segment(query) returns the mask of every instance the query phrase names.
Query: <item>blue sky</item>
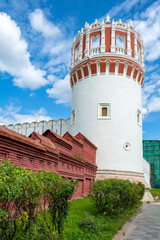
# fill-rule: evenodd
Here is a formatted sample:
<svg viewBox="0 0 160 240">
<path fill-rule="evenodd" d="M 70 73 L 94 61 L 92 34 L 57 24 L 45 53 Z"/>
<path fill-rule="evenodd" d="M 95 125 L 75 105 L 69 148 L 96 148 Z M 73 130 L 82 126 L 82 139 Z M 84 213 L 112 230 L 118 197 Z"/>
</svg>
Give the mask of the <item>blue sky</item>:
<svg viewBox="0 0 160 240">
<path fill-rule="evenodd" d="M 143 139 L 160 139 L 160 54 L 160 1 L 139 0 L 111 1 L 105 0 L 95 1 L 51 0 L 0 0 L 0 94 L 0 124 L 14 124 L 18 122 L 33 121 L 36 119 L 35 114 L 38 113 L 39 117 L 39 121 L 43 119 L 47 120 L 52 119 L 66 118 L 70 117 L 71 101 L 71 92 L 69 82 L 70 50 L 73 38 L 84 25 L 86 21 L 90 24 L 97 19 L 104 19 L 109 12 L 112 21 L 121 19 L 125 22 L 132 20 L 133 24 L 143 36 L 145 49 L 145 63 L 146 67 L 145 82 L 143 89 Z"/>
</svg>

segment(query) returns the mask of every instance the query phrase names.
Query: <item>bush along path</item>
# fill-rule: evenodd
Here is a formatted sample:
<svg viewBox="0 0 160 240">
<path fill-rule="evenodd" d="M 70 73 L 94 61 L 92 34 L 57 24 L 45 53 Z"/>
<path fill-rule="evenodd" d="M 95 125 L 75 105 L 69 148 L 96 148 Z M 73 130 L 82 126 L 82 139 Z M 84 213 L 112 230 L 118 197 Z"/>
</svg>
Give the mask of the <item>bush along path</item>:
<svg viewBox="0 0 160 240">
<path fill-rule="evenodd" d="M 68 200 L 70 200 L 77 186 L 77 180 L 72 180 L 64 179 L 60 176 L 52 172 L 46 171 L 35 172 L 26 170 L 25 168 L 21 168 L 15 165 L 10 164 L 10 161 L 3 162 L 5 163 L 0 162 L 0 240 L 25 239 L 61 239 L 63 224 L 68 211 Z"/>
<path fill-rule="evenodd" d="M 114 236 L 132 216 L 138 210 L 142 203 L 140 200 L 142 199 L 144 192 L 144 185 L 140 183 L 137 184 L 131 183 L 127 180 L 122 180 L 112 179 L 110 180 L 105 180 L 95 181 L 92 187 L 91 196 L 84 199 L 80 199 L 70 203 L 70 209 L 69 214 L 67 217 L 64 229 L 64 239 L 71 240 L 84 240 L 100 240 L 104 239 L 111 240 Z"/>
</svg>

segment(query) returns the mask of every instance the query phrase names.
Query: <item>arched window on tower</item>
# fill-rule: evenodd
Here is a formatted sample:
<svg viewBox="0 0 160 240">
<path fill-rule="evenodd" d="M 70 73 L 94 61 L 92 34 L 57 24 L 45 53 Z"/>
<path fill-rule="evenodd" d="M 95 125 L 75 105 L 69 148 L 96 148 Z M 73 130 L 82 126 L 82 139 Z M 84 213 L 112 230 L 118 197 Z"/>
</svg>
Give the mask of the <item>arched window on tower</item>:
<svg viewBox="0 0 160 240">
<path fill-rule="evenodd" d="M 125 48 L 125 36 L 123 35 L 124 36 L 120 36 L 118 33 L 116 36 L 116 53 L 123 54 L 125 54 L 126 53 Z"/>
<path fill-rule="evenodd" d="M 94 55 L 99 53 L 100 51 L 100 35 L 95 36 L 97 37 L 92 36 L 91 39 L 91 55 Z"/>
</svg>

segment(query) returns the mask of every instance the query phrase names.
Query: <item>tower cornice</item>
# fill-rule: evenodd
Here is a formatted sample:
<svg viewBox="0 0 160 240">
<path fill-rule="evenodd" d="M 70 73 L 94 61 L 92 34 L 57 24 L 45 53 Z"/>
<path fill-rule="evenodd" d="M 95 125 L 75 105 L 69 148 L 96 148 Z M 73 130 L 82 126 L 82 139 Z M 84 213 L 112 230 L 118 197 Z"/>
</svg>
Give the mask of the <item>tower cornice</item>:
<svg viewBox="0 0 160 240">
<path fill-rule="evenodd" d="M 113 74 L 111 75 L 115 74 L 128 77 L 135 81 L 137 81 L 138 84 L 143 85 L 144 77 L 144 69 L 140 66 L 138 61 L 131 57 L 126 57 L 123 55 L 109 54 L 102 54 L 95 57 L 85 58 L 81 61 L 72 69 L 71 70 L 70 75 L 70 79 L 71 87 L 79 81 L 85 78 L 96 75 Z"/>
</svg>

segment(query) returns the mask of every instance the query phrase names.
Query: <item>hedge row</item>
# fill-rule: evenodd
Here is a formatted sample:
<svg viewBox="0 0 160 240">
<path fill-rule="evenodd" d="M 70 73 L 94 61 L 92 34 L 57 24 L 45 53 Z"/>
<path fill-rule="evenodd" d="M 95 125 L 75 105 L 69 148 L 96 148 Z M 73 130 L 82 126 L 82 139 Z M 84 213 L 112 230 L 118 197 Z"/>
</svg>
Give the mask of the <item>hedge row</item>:
<svg viewBox="0 0 160 240">
<path fill-rule="evenodd" d="M 77 185 L 77 180 L 73 179 L 73 180 L 64 179 L 60 176 L 52 172 L 42 170 L 39 172 L 30 171 L 12 164 L 8 161 L 4 162 L 5 163 L 0 162 L 0 239 L 4 240 L 18 239 L 60 239 L 62 232 L 64 220 L 67 214 L 68 208 L 68 201 L 74 192 Z M 41 232 L 41 235 L 37 232 Z M 33 236 L 35 232 L 35 238 Z"/>
<path fill-rule="evenodd" d="M 108 179 L 105 180 L 98 180 L 94 182 L 93 183 L 91 195 L 95 202 L 97 207 L 98 208 L 100 212 L 105 212 L 107 216 L 108 215 L 118 214 L 122 212 L 127 208 L 131 207 L 141 200 L 144 194 L 144 192 L 145 188 L 143 184 L 139 182 L 138 184 L 132 183 L 128 180 Z"/>
</svg>

